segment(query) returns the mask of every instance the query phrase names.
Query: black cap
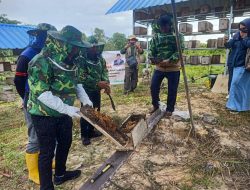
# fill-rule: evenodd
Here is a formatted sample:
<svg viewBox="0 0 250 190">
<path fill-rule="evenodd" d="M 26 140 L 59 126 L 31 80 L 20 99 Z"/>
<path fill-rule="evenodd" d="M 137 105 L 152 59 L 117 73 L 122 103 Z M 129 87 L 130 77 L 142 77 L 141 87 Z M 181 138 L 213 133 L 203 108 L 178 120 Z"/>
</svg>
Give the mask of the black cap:
<svg viewBox="0 0 250 190">
<path fill-rule="evenodd" d="M 161 26 L 168 25 L 172 25 L 172 16 L 168 15 L 164 15 L 160 16 L 160 17 L 158 21 L 158 24 Z"/>
</svg>

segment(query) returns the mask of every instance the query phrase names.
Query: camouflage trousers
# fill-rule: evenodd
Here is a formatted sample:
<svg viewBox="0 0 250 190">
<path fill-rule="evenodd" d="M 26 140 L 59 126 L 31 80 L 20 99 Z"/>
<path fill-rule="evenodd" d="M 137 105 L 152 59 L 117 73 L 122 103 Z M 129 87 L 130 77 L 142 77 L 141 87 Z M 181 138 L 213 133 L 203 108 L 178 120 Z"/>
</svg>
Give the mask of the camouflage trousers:
<svg viewBox="0 0 250 190">
<path fill-rule="evenodd" d="M 135 88 L 136 90 L 138 79 L 138 68 L 135 68 L 125 67 L 125 72 L 124 87 L 124 92 L 127 92 L 134 91 Z"/>
</svg>

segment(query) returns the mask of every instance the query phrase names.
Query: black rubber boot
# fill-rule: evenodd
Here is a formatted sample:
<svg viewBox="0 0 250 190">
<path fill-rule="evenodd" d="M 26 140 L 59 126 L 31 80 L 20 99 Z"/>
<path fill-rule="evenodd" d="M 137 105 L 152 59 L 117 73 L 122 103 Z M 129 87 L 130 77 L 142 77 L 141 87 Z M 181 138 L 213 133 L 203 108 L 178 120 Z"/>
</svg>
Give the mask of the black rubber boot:
<svg viewBox="0 0 250 190">
<path fill-rule="evenodd" d="M 98 131 L 94 130 L 90 133 L 90 138 L 96 138 L 102 136 L 102 133 Z"/>
<path fill-rule="evenodd" d="M 81 175 L 81 171 L 79 170 L 76 170 L 72 171 L 66 171 L 64 175 L 62 176 L 56 176 L 55 174 L 54 179 L 54 183 L 55 185 L 59 185 L 69 180 L 72 180 L 77 178 Z"/>
<path fill-rule="evenodd" d="M 90 138 L 83 137 L 82 140 L 82 144 L 86 146 L 91 144 Z"/>
</svg>

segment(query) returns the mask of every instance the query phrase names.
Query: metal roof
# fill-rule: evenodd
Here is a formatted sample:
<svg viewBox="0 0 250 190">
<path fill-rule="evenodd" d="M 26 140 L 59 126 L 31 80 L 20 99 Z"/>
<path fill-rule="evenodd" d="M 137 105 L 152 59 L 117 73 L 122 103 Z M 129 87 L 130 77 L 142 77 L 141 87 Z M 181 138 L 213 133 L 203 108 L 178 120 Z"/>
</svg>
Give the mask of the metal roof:
<svg viewBox="0 0 250 190">
<path fill-rule="evenodd" d="M 29 36 L 27 33 L 28 30 L 33 29 L 36 27 L 28 26 L 24 26 L 12 24 L 0 24 L 0 49 L 22 49 L 28 46 L 29 42 Z"/>
<path fill-rule="evenodd" d="M 166 4 L 171 4 L 171 0 L 118 0 L 114 6 L 110 9 L 108 11 L 106 14 L 110 14 L 113 13 L 126 11 L 130 10 L 134 10 L 151 7 L 158 6 Z M 184 1 L 189 1 L 187 0 L 175 0 L 176 3 Z"/>
</svg>

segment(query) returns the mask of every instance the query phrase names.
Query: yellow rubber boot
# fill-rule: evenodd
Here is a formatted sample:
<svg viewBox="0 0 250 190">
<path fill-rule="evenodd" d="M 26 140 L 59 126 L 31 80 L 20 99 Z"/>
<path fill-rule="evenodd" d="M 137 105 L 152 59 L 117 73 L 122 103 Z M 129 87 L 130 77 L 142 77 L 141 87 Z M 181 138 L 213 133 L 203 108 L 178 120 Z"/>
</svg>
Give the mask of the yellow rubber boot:
<svg viewBox="0 0 250 190">
<path fill-rule="evenodd" d="M 54 158 L 52 164 L 52 169 L 55 169 L 55 164 L 56 166 L 55 160 Z"/>
<path fill-rule="evenodd" d="M 38 157 L 39 153 L 34 153 L 32 154 L 26 153 L 26 163 L 28 170 L 29 176 L 29 180 L 30 180 L 37 184 L 40 184 L 39 176 L 38 167 Z"/>
</svg>

